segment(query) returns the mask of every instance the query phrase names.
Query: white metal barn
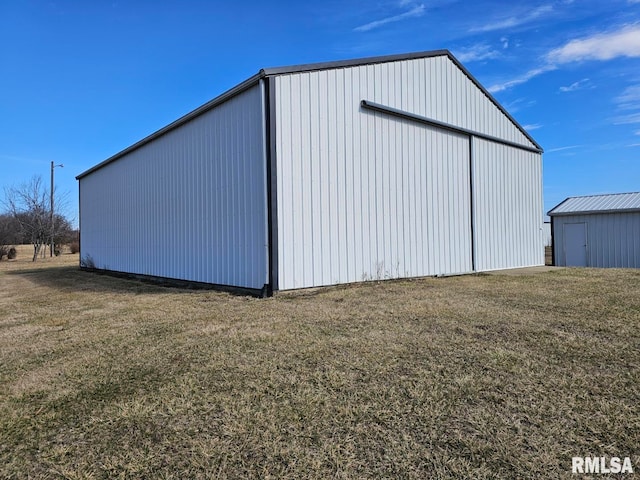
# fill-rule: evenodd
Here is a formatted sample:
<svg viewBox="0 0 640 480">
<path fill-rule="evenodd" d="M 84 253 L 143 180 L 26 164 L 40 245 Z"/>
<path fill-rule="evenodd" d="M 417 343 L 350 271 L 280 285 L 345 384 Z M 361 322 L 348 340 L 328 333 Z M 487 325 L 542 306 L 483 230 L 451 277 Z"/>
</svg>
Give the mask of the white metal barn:
<svg viewBox="0 0 640 480">
<path fill-rule="evenodd" d="M 554 265 L 565 266 L 640 268 L 640 193 L 617 194 L 574 197 L 568 198 L 548 212 L 552 220 L 552 226 Z"/>
<path fill-rule="evenodd" d="M 374 279 L 454 274 L 543 264 L 541 148 L 447 50 L 353 60 L 266 69 L 171 124 L 79 175 L 80 193 L 81 256 L 83 265 L 105 270 L 222 285 L 263 292 L 337 284 Z"/>
</svg>

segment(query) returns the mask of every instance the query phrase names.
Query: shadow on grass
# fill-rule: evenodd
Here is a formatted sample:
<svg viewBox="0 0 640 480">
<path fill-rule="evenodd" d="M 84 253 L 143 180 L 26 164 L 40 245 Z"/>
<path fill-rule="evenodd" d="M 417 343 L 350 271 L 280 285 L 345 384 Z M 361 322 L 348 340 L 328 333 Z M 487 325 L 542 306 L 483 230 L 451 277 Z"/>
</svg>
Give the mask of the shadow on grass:
<svg viewBox="0 0 640 480">
<path fill-rule="evenodd" d="M 6 272 L 7 275 L 23 277 L 41 286 L 61 290 L 81 292 L 85 291 L 94 292 L 150 294 L 159 293 L 191 293 L 195 290 L 186 285 L 178 285 L 169 283 L 163 284 L 157 281 L 140 278 L 135 278 L 115 272 L 91 271 L 82 269 L 76 265 L 67 265 L 65 266 L 54 266 L 43 268 L 37 268 L 23 269 Z"/>
</svg>

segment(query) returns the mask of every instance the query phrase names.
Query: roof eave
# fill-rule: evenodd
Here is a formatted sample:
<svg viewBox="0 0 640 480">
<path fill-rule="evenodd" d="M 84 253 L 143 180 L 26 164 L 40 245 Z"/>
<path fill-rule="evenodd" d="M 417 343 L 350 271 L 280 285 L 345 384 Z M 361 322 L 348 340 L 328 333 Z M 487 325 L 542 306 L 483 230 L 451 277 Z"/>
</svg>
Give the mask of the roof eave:
<svg viewBox="0 0 640 480">
<path fill-rule="evenodd" d="M 266 76 L 262 70 L 261 71 L 239 84 L 211 100 L 144 138 L 87 170 L 76 176 L 76 180 L 79 180 L 139 148 L 156 139 L 164 135 L 210 110 L 222 103 L 239 94 L 258 83 L 260 79 Z"/>
<path fill-rule="evenodd" d="M 522 126 L 521 124 L 514 119 L 511 115 L 493 96 L 464 66 L 452 53 L 447 50 L 447 53 L 449 57 L 463 72 L 490 100 L 525 136 L 540 152 L 541 154 L 545 151 Z"/>
<path fill-rule="evenodd" d="M 261 69 L 258 73 L 199 107 L 137 142 L 78 175 L 75 179 L 79 180 L 169 132 L 186 123 L 258 83 L 260 79 L 266 76 L 270 76 L 355 66 L 441 56 L 447 56 L 525 136 L 542 154 L 543 149 L 529 134 L 455 57 L 448 49 L 437 50 L 412 53 L 372 57 L 358 59 L 315 63 L 284 67 L 274 67 Z"/>
<path fill-rule="evenodd" d="M 554 213 L 552 210 L 548 212 L 548 216 L 566 216 L 589 215 L 605 214 L 624 213 L 640 213 L 640 208 L 631 208 L 627 209 L 616 209 L 596 210 L 574 211 L 564 212 L 560 212 Z"/>
</svg>

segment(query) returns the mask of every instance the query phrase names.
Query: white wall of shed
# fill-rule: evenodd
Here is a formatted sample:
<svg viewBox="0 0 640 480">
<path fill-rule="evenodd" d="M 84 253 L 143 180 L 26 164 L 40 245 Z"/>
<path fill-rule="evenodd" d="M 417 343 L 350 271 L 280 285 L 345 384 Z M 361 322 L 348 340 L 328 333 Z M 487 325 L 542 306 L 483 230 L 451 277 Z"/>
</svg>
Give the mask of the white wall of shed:
<svg viewBox="0 0 640 480">
<path fill-rule="evenodd" d="M 280 290 L 376 279 L 471 272 L 469 137 L 359 108 L 361 99 L 366 99 L 451 123 L 466 112 L 462 105 L 453 106 L 429 96 L 430 89 L 453 98 L 465 89 L 478 90 L 447 57 L 279 76 L 274 78 L 277 185 L 278 286 Z M 502 128 L 513 140 L 531 143 L 510 122 Z M 473 91 L 463 98 L 485 105 Z M 475 128 L 474 116 L 468 115 L 465 128 Z M 492 103 L 493 115 L 506 118 Z"/>
<path fill-rule="evenodd" d="M 565 245 L 563 224 L 572 223 L 586 223 L 587 241 L 587 266 L 605 268 L 640 268 L 640 212 L 622 212 L 615 213 L 580 215 L 565 215 L 553 217 L 554 227 L 554 249 L 556 265 L 561 266 L 566 265 L 566 248 L 574 248 L 570 245 Z"/>
<path fill-rule="evenodd" d="M 267 283 L 266 187 L 262 87 L 256 85 L 193 120 L 90 174 L 80 180 L 81 228 L 81 258 L 91 258 L 97 268 L 130 273 L 258 289 Z"/>
<path fill-rule="evenodd" d="M 277 181 L 278 288 L 287 289 L 374 279 L 471 272 L 469 137 L 360 109 L 363 99 L 531 147 L 532 143 L 454 63 L 445 56 L 278 76 L 274 78 Z M 476 252 L 479 269 L 484 270 L 544 264 L 540 155 L 475 139 L 477 171 L 473 179 L 489 183 L 474 192 L 476 213 Z M 509 186 L 500 182 L 516 182 Z"/>
<path fill-rule="evenodd" d="M 338 104 L 336 114 L 344 114 L 344 118 L 336 117 L 335 121 L 350 121 L 359 111 L 359 102 L 364 99 L 390 107 L 530 147 L 536 147 L 523 133 L 446 55 L 441 56 L 291 74 L 276 77 L 276 82 L 286 82 L 289 77 L 292 86 L 308 91 L 313 95 L 327 95 L 324 100 L 342 100 L 342 110 Z M 308 103 L 297 104 L 301 114 L 308 113 Z M 294 101 L 301 92 L 294 89 L 291 93 Z"/>
<path fill-rule="evenodd" d="M 476 270 L 482 271 L 531 266 L 544 265 L 544 245 L 541 155 L 481 139 L 473 138 L 473 149 L 474 231 Z"/>
</svg>

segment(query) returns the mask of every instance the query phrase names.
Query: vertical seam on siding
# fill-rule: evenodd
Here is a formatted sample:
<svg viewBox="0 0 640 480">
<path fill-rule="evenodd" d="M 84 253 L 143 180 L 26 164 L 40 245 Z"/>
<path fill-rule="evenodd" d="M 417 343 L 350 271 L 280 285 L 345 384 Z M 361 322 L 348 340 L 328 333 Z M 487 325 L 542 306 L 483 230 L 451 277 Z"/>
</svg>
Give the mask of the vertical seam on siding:
<svg viewBox="0 0 640 480">
<path fill-rule="evenodd" d="M 275 177 L 277 173 L 275 170 L 275 153 L 271 150 L 275 147 L 271 139 L 274 132 L 271 123 L 271 111 L 273 95 L 272 96 L 270 77 L 264 77 L 264 116 L 265 128 L 266 176 L 265 180 L 266 184 L 267 232 L 267 275 L 268 283 L 263 289 L 262 296 L 272 296 L 274 290 L 278 290 L 277 280 L 277 276 L 274 271 L 277 267 L 276 237 L 277 233 L 275 229 L 277 228 L 276 195 L 277 185 L 275 185 Z"/>
<path fill-rule="evenodd" d="M 474 136 L 469 136 L 469 193 L 470 215 L 470 229 L 471 251 L 471 268 L 472 272 L 476 272 L 476 251 L 475 228 L 475 215 L 474 192 L 474 149 L 473 145 L 474 141 Z"/>
</svg>

